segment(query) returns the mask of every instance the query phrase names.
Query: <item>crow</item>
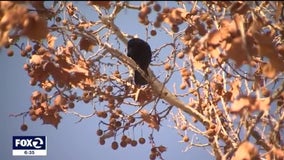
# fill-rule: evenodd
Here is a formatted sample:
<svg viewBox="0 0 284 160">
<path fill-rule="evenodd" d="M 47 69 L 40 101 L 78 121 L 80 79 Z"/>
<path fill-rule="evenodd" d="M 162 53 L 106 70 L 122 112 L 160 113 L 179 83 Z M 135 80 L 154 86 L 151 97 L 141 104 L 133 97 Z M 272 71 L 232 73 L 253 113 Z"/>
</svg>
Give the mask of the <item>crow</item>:
<svg viewBox="0 0 284 160">
<path fill-rule="evenodd" d="M 141 69 L 148 75 L 148 70 L 147 72 L 148 67 L 151 62 L 152 54 L 151 49 L 148 43 L 141 39 L 137 38 L 132 38 L 134 39 L 129 40 L 127 46 L 127 51 L 128 49 L 127 56 L 132 58 Z M 135 70 L 134 81 L 136 85 L 144 85 L 148 84 L 148 83 L 137 70 Z"/>
</svg>

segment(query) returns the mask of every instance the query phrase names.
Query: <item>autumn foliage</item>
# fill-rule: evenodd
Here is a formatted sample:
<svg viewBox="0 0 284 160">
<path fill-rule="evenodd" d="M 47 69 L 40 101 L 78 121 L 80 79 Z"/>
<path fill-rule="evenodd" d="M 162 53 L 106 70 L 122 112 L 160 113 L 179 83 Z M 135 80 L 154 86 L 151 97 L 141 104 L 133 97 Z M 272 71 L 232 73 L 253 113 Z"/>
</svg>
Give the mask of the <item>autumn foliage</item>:
<svg viewBox="0 0 284 160">
<path fill-rule="evenodd" d="M 7 2 L 0 2 L 1 17 L 0 22 L 0 46 L 6 48 L 8 57 L 18 54 L 29 60 L 23 67 L 30 78 L 30 85 L 41 88 L 31 93 L 31 105 L 27 112 L 18 114 L 13 116 L 29 116 L 32 121 L 40 120 L 45 124 L 50 124 L 57 128 L 60 123 L 64 123 L 61 113 L 68 113 L 78 117 L 79 121 L 92 117 L 101 119 L 96 133 L 99 137 L 99 142 L 102 146 L 109 141 L 111 148 L 115 150 L 120 147 L 135 146 L 149 141 L 151 145 L 149 159 L 163 158 L 161 154 L 167 150 L 166 146 L 156 144 L 152 133 L 146 139 L 142 136 L 138 138 L 130 137 L 124 133 L 138 127 L 145 126 L 158 133 L 164 118 L 171 118 L 174 128 L 181 137 L 181 141 L 187 144 L 189 149 L 193 146 L 205 146 L 209 148 L 216 159 L 248 160 L 265 159 L 284 159 L 284 83 L 283 79 L 284 63 L 284 6 L 283 2 L 266 2 L 216 1 L 189 2 L 177 1 L 165 6 L 163 2 L 148 1 L 136 3 L 128 2 L 92 1 L 86 2 L 96 17 L 90 21 L 84 17 L 84 12 L 80 10 L 70 2 L 54 2 L 49 8 L 42 2 Z M 147 78 L 149 84 L 141 87 L 134 85 L 132 76 L 130 71 L 139 67 L 125 53 L 127 41 L 135 36 L 126 33 L 115 20 L 123 10 L 136 12 L 137 16 L 136 22 L 147 29 L 146 40 L 157 40 L 161 37 L 167 37 L 168 43 L 156 47 L 152 46 L 153 57 Z M 83 115 L 76 111 L 78 102 L 83 102 L 95 108 L 93 112 L 88 115 Z M 192 140 L 192 133 L 207 140 L 202 144 L 198 144 Z M 27 124 L 22 124 L 21 128 L 24 132 L 28 128 Z M 11 50 L 12 45 L 19 50 Z"/>
</svg>

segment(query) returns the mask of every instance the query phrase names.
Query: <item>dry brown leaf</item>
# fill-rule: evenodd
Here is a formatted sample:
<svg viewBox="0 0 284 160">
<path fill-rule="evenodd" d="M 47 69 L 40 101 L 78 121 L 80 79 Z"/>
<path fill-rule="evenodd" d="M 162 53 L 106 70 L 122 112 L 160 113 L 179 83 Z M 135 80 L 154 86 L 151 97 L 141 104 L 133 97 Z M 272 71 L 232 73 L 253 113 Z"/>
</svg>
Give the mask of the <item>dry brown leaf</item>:
<svg viewBox="0 0 284 160">
<path fill-rule="evenodd" d="M 161 152 L 162 153 L 166 151 L 167 149 L 165 146 L 161 145 L 157 147 L 160 153 Z"/>
<path fill-rule="evenodd" d="M 252 160 L 259 159 L 258 149 L 251 143 L 247 141 L 243 142 L 242 142 L 238 148 L 234 155 L 234 157 L 232 157 L 232 160 Z"/>
<path fill-rule="evenodd" d="M 41 95 L 40 91 L 34 91 L 32 94 L 31 98 L 34 99 L 38 99 Z"/>
<path fill-rule="evenodd" d="M 284 57 L 284 44 L 279 45 L 281 44 L 277 45 L 276 49 L 279 54 L 283 57 Z"/>
<path fill-rule="evenodd" d="M 273 58 L 273 59 L 278 56 L 277 55 L 275 52 L 275 47 L 273 43 L 273 39 L 274 39 L 273 37 L 269 35 L 259 34 L 255 34 L 254 37 L 258 46 L 259 51 L 259 55 L 264 56 L 270 59 Z"/>
<path fill-rule="evenodd" d="M 205 63 L 201 61 L 197 61 L 195 60 L 194 59 L 193 64 L 195 68 L 195 69 L 203 71 L 204 67 L 205 67 Z"/>
<path fill-rule="evenodd" d="M 72 2 L 68 2 L 66 6 L 67 11 L 70 16 L 73 16 L 75 11 L 77 10 L 76 6 L 75 8 Z"/>
<path fill-rule="evenodd" d="M 55 70 L 50 71 L 50 73 L 53 78 L 55 82 L 55 83 L 62 84 L 68 84 L 70 80 L 70 75 L 69 73 L 65 71 L 60 69 L 61 68 L 56 67 Z"/>
<path fill-rule="evenodd" d="M 183 18 L 181 16 L 185 14 L 183 13 L 187 13 L 185 9 L 181 8 L 176 8 L 172 10 L 171 15 L 172 18 L 175 19 L 175 24 L 179 25 L 180 24 L 183 22 Z"/>
<path fill-rule="evenodd" d="M 234 101 L 240 94 L 241 80 L 239 79 L 234 79 L 231 83 L 231 85 L 230 83 L 231 89 L 230 90 L 232 94 L 231 99 L 231 101 Z"/>
<path fill-rule="evenodd" d="M 136 90 L 134 100 L 140 103 L 141 104 L 143 104 L 148 101 L 152 99 L 152 93 L 150 89 L 145 88 L 145 89 L 140 88 Z"/>
<path fill-rule="evenodd" d="M 223 97 L 224 101 L 227 102 L 231 101 L 232 97 L 232 92 L 228 91 L 229 92 L 225 92 L 222 97 Z"/>
<path fill-rule="evenodd" d="M 222 83 L 217 82 L 213 82 L 212 84 L 211 82 L 211 86 L 212 88 L 215 92 L 216 93 L 219 95 L 222 95 L 223 93 L 223 87 Z"/>
<path fill-rule="evenodd" d="M 10 38 L 10 32 L 14 30 L 15 29 L 17 30 L 20 25 L 21 27 L 21 25 L 26 18 L 28 14 L 26 6 L 21 4 L 9 1 L 1 1 L 0 4 L 1 15 L 0 22 L 0 28 L 1 32 L 0 33 L 0 46 L 3 46 L 9 44 Z"/>
<path fill-rule="evenodd" d="M 80 68 L 88 69 L 89 68 L 89 65 L 87 64 L 88 61 L 85 60 L 86 59 L 80 58 L 80 59 L 78 59 L 77 63 Z M 90 61 L 89 62 L 90 62 Z"/>
<path fill-rule="evenodd" d="M 41 55 L 37 55 L 35 54 L 31 56 L 30 61 L 31 64 L 39 65 L 43 62 L 42 57 Z"/>
<path fill-rule="evenodd" d="M 89 76 L 90 75 L 90 71 L 87 69 L 83 68 L 79 65 L 74 65 L 72 69 L 70 70 L 69 71 L 69 72 L 73 72 L 85 75 L 85 76 Z"/>
<path fill-rule="evenodd" d="M 110 2 L 111 1 L 89 1 L 90 4 L 100 6 L 98 7 L 102 7 L 108 9 L 111 7 Z"/>
<path fill-rule="evenodd" d="M 34 111 L 34 114 L 38 116 L 43 114 L 44 111 L 43 108 L 39 107 L 40 108 L 36 108 Z"/>
<path fill-rule="evenodd" d="M 268 98 L 257 99 L 254 105 L 256 106 L 254 107 L 258 110 L 266 112 L 270 109 L 270 101 L 271 101 L 270 97 L 266 97 Z"/>
<path fill-rule="evenodd" d="M 259 32 L 260 30 L 264 25 L 263 21 L 257 16 L 253 16 L 253 20 L 250 25 L 246 33 L 248 36 L 252 36 L 253 37 L 255 33 Z"/>
<path fill-rule="evenodd" d="M 88 39 L 83 37 L 83 39 L 82 37 L 79 43 L 80 49 L 80 50 L 91 51 L 92 51 L 94 46 L 98 43 L 92 40 L 90 40 Z"/>
<path fill-rule="evenodd" d="M 85 85 L 94 86 L 95 84 L 95 80 L 94 82 L 93 78 L 91 78 L 87 77 L 84 82 Z"/>
<path fill-rule="evenodd" d="M 91 27 L 92 25 L 92 23 L 86 22 L 82 22 L 78 24 L 78 28 L 87 29 Z"/>
<path fill-rule="evenodd" d="M 53 82 L 46 80 L 43 82 L 41 82 L 41 87 L 45 90 L 49 90 L 50 91 L 53 86 Z"/>
<path fill-rule="evenodd" d="M 230 112 L 233 113 L 241 113 L 241 111 L 245 108 L 250 108 L 252 104 L 251 103 L 251 99 L 248 97 L 242 97 L 234 101 L 233 102 L 233 103 L 230 109 Z"/>
<path fill-rule="evenodd" d="M 143 109 L 139 112 L 141 116 L 141 117 L 145 123 L 146 122 L 149 126 L 150 127 L 156 129 L 158 132 L 159 130 L 160 124 L 158 116 L 149 114 L 147 110 Z"/>
<path fill-rule="evenodd" d="M 54 100 L 54 105 L 65 105 L 67 102 L 65 98 L 61 95 L 60 94 L 56 96 Z"/>
<path fill-rule="evenodd" d="M 211 32 L 210 32 L 208 36 L 208 40 L 207 41 L 208 45 L 211 45 L 215 47 L 220 45 L 220 43 L 223 39 L 222 40 L 221 32 L 216 30 L 215 30 Z"/>
<path fill-rule="evenodd" d="M 66 48 L 73 47 L 74 47 L 74 45 L 72 41 L 68 40 L 67 40 L 66 44 Z"/>
<path fill-rule="evenodd" d="M 42 17 L 47 17 L 49 19 L 53 17 L 54 16 L 53 14 L 55 13 L 51 12 L 50 11 L 50 10 L 46 8 L 45 9 L 44 2 L 45 1 L 30 1 L 31 5 L 34 7 L 36 12 Z"/>
<path fill-rule="evenodd" d="M 236 63 L 236 67 L 240 67 L 243 64 L 248 63 L 248 54 L 247 56 L 246 51 L 243 46 L 243 42 L 241 37 L 240 36 L 235 38 L 234 38 L 231 43 L 231 47 L 228 49 L 227 53 L 227 57 L 235 61 Z"/>
<path fill-rule="evenodd" d="M 168 13 L 165 13 L 164 22 L 169 24 L 170 25 L 179 25 L 183 23 L 184 19 L 185 18 L 181 16 L 185 16 L 187 13 L 185 9 L 179 8 L 170 8 Z"/>
<path fill-rule="evenodd" d="M 237 30 L 235 22 L 231 20 L 225 19 L 223 19 L 220 24 L 221 26 L 219 30 L 215 30 L 210 33 L 209 33 L 208 37 L 207 42 L 210 47 L 210 45 L 214 48 L 221 46 L 222 49 L 228 48 L 228 44 L 227 40 L 231 38 L 231 34 L 236 34 Z"/>
<path fill-rule="evenodd" d="M 53 112 L 52 114 L 52 112 L 49 114 L 43 114 L 41 117 L 42 121 L 43 119 L 43 124 L 49 124 L 55 127 L 56 128 L 57 128 L 59 123 L 60 123 L 62 117 L 60 116 L 58 112 Z"/>
<path fill-rule="evenodd" d="M 231 10 L 231 14 L 239 13 L 240 14 L 246 14 L 247 12 L 250 8 L 248 4 L 246 3 L 248 2 L 239 1 L 237 1 L 232 5 Z"/>
<path fill-rule="evenodd" d="M 209 18 L 211 18 L 211 16 L 209 12 L 202 12 L 204 13 L 200 13 L 200 19 L 199 17 L 200 21 L 205 21 Z"/>
<path fill-rule="evenodd" d="M 221 48 L 227 52 L 231 47 L 233 45 L 231 43 L 223 42 L 225 43 L 222 42 L 221 44 Z"/>
<path fill-rule="evenodd" d="M 270 78 L 274 78 L 278 72 L 280 72 L 284 70 L 283 66 L 284 66 L 283 58 L 278 56 L 277 49 L 276 50 L 273 41 L 274 38 L 272 36 L 268 35 L 259 34 L 255 34 L 255 38 L 257 42 L 258 46 L 258 51 L 259 55 L 264 56 L 268 58 L 270 62 L 269 64 L 264 65 L 265 70 L 264 73 L 266 75 Z"/>
<path fill-rule="evenodd" d="M 186 20 L 190 18 L 190 14 L 192 13 L 185 11 L 181 13 L 181 17 L 185 20 Z"/>
<path fill-rule="evenodd" d="M 255 98 L 257 97 L 245 96 L 243 96 L 238 99 L 234 101 L 230 109 L 230 112 L 236 114 L 242 114 L 243 109 L 247 108 L 247 111 L 251 112 L 258 111 L 256 110 L 267 112 L 270 108 L 270 99 L 269 97 L 260 99 Z"/>
<path fill-rule="evenodd" d="M 223 41 L 228 39 L 231 38 L 231 33 L 229 32 L 229 28 L 220 28 L 219 33 L 220 31 L 220 36 L 221 40 L 220 43 Z"/>
<path fill-rule="evenodd" d="M 87 77 L 81 73 L 77 72 L 73 72 L 75 73 L 72 73 L 70 77 L 72 79 L 69 80 L 72 85 L 73 83 L 76 87 L 79 83 L 81 83 L 85 86 L 86 86 L 85 83 L 85 81 Z"/>
<path fill-rule="evenodd" d="M 273 147 L 271 151 L 270 150 L 270 154 L 268 154 L 268 156 L 273 157 L 277 158 L 275 159 L 278 160 L 283 160 L 284 158 L 284 152 L 283 148 L 282 150 L 279 148 Z"/>
<path fill-rule="evenodd" d="M 201 51 L 196 55 L 194 56 L 194 60 L 199 61 L 201 61 L 205 59 L 206 52 Z"/>
<path fill-rule="evenodd" d="M 38 10 L 46 10 L 46 8 L 44 6 L 44 1 L 32 1 L 30 2 L 33 7 Z"/>
<path fill-rule="evenodd" d="M 206 27 L 205 27 L 204 23 L 199 23 L 195 24 L 197 25 L 198 32 L 200 36 L 202 36 L 206 35 L 207 31 Z"/>
<path fill-rule="evenodd" d="M 237 32 L 238 29 L 243 37 L 245 34 L 245 30 L 244 26 L 245 20 L 244 16 L 240 14 L 235 14 L 234 17 L 235 26 L 233 23 L 234 27 L 232 28 L 234 28 L 233 32 Z"/>
<path fill-rule="evenodd" d="M 31 96 L 30 99 L 32 106 L 38 105 L 37 104 L 37 99 L 39 99 L 41 95 L 42 94 L 38 91 L 34 91 Z"/>
<path fill-rule="evenodd" d="M 274 78 L 276 76 L 277 72 L 276 68 L 274 67 L 273 66 L 271 63 L 267 63 L 262 65 L 261 64 L 262 72 L 266 77 L 270 78 Z"/>
<path fill-rule="evenodd" d="M 278 21 L 283 11 L 282 12 L 284 5 L 280 0 L 279 2 L 277 2 L 275 3 L 276 7 L 276 9 L 274 17 L 275 21 Z"/>
<path fill-rule="evenodd" d="M 54 64 L 54 63 L 48 61 L 46 62 L 42 65 L 43 70 L 49 73 L 53 73 L 51 72 L 56 71 L 57 68 Z"/>
<path fill-rule="evenodd" d="M 114 135 L 115 137 L 116 132 L 112 130 L 108 130 L 110 131 L 105 132 L 100 138 L 104 139 L 113 138 Z"/>
<path fill-rule="evenodd" d="M 72 62 L 70 56 L 68 58 L 67 54 L 63 54 L 65 55 L 60 55 L 56 57 L 56 61 L 59 66 L 58 68 L 62 68 L 71 69 L 73 67 Z"/>
<path fill-rule="evenodd" d="M 210 50 L 209 51 L 210 55 L 214 58 L 216 58 L 220 57 L 220 51 L 218 47 L 214 48 Z"/>
<path fill-rule="evenodd" d="M 56 37 L 51 35 L 52 34 L 48 34 L 47 37 L 48 47 L 52 49 L 54 48 L 55 42 L 57 38 Z"/>
<path fill-rule="evenodd" d="M 28 37 L 33 40 L 40 40 L 46 38 L 46 37 L 49 32 L 49 31 L 47 27 L 47 21 L 42 17 L 37 16 L 39 15 L 29 14 L 27 18 L 25 19 L 23 23 L 23 27 L 22 34 Z"/>
<path fill-rule="evenodd" d="M 228 30 L 230 34 L 236 34 L 238 31 L 237 25 L 236 25 L 235 21 L 228 19 L 222 19 L 220 23 L 220 25 L 222 29 L 226 29 Z"/>
<path fill-rule="evenodd" d="M 47 110 L 49 105 L 47 101 L 43 101 L 41 104 L 41 107 L 39 108 L 44 108 L 42 109 Z"/>
</svg>

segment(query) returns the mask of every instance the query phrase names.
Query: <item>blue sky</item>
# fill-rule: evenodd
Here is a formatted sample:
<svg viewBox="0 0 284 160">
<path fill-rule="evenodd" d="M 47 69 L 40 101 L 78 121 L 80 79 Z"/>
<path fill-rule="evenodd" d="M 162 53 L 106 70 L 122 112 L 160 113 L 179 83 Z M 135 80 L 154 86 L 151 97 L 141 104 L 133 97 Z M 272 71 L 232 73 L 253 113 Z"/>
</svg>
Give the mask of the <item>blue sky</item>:
<svg viewBox="0 0 284 160">
<path fill-rule="evenodd" d="M 47 160 L 66 159 L 73 160 L 79 159 L 86 160 L 84 159 L 109 160 L 113 159 L 120 160 L 129 160 L 127 159 L 143 160 L 148 159 L 150 151 L 150 145 L 147 137 L 151 130 L 145 130 L 144 135 L 147 141 L 146 144 L 133 147 L 120 148 L 115 151 L 110 148 L 110 140 L 103 146 L 99 145 L 96 133 L 98 121 L 95 117 L 84 120 L 80 123 L 76 123 L 78 118 L 72 115 L 66 114 L 61 114 L 63 118 L 57 129 L 49 125 L 42 125 L 41 121 L 34 122 L 29 120 L 29 116 L 25 119 L 29 129 L 25 132 L 20 131 L 20 126 L 22 122 L 22 117 L 15 118 L 9 117 L 9 114 L 16 114 L 22 112 L 27 111 L 30 105 L 30 95 L 36 88 L 29 85 L 29 77 L 23 69 L 23 65 L 27 60 L 22 58 L 17 52 L 12 58 L 7 56 L 3 48 L 0 52 L 0 86 L 1 90 L 0 103 L 1 108 L 0 117 L 0 131 L 2 131 L 0 138 L 0 160 L 44 159 Z M 167 151 L 162 155 L 166 160 L 177 159 L 181 160 L 196 159 L 214 159 L 208 155 L 208 153 L 205 149 L 199 148 L 193 148 L 185 153 L 181 151 L 185 149 L 186 144 L 178 142 L 181 138 L 174 129 L 167 126 L 170 124 L 169 119 L 163 122 L 160 131 L 154 133 L 156 143 L 167 147 Z M 48 152 L 46 157 L 12 157 L 12 136 L 20 136 L 22 135 L 34 135 L 47 136 L 47 148 Z M 143 40 L 145 37 L 145 28 L 136 21 L 137 13 L 126 12 L 122 12 L 123 17 L 116 21 L 120 28 L 130 34 L 138 34 Z M 156 39 L 154 38 L 150 40 L 152 50 L 164 43 L 167 39 Z M 86 105 L 80 104 L 75 108 L 80 108 L 80 112 L 87 113 L 92 110 L 92 104 Z M 91 15 L 95 13 L 90 10 L 85 9 L 80 11 L 86 15 Z M 79 2 L 74 5 L 79 4 L 79 8 L 83 8 L 84 2 Z M 136 22 L 129 25 L 130 19 Z M 140 133 L 139 129 L 136 134 Z"/>
</svg>

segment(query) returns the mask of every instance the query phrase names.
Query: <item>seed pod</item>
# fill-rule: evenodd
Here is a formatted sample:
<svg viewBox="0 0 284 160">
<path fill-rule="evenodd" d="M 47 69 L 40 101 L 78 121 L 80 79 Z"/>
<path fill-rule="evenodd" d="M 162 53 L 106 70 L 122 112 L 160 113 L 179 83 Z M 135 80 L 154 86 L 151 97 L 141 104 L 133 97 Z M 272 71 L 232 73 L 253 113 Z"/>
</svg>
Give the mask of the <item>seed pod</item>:
<svg viewBox="0 0 284 160">
<path fill-rule="evenodd" d="M 137 145 L 137 141 L 136 140 L 132 140 L 131 142 L 131 146 L 135 147 Z"/>
<path fill-rule="evenodd" d="M 140 144 L 144 144 L 146 142 L 145 138 L 141 137 L 142 138 L 138 138 L 140 139 L 138 140 Z"/>
<path fill-rule="evenodd" d="M 159 12 L 161 9 L 161 5 L 157 3 L 155 3 L 153 7 L 153 9 L 157 12 Z"/>
<path fill-rule="evenodd" d="M 28 126 L 24 123 L 23 123 L 20 128 L 21 128 L 22 131 L 26 131 L 28 128 Z"/>
<path fill-rule="evenodd" d="M 183 142 L 189 142 L 189 138 L 186 134 L 184 137 L 183 135 Z"/>
<path fill-rule="evenodd" d="M 103 132 L 101 129 L 98 129 L 96 132 L 97 135 L 100 136 L 104 133 Z"/>
<path fill-rule="evenodd" d="M 115 141 L 113 141 L 111 145 L 111 148 L 114 150 L 118 149 L 118 143 Z"/>
</svg>

